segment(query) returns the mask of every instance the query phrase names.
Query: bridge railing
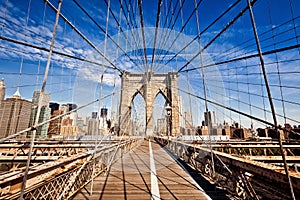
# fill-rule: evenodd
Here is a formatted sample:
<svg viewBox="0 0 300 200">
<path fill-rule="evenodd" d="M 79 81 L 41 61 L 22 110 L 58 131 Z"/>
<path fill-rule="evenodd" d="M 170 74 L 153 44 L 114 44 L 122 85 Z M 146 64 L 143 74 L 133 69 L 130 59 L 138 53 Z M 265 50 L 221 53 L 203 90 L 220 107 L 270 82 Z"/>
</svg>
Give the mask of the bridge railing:
<svg viewBox="0 0 300 200">
<path fill-rule="evenodd" d="M 284 199 L 290 198 L 288 191 L 289 191 L 289 185 L 282 166 L 278 166 L 266 163 L 254 161 L 244 158 L 213 150 L 213 154 L 211 154 L 211 150 L 208 147 L 209 144 L 200 145 L 194 144 L 188 144 L 182 141 L 178 141 L 162 137 L 156 137 L 155 139 L 171 153 L 179 159 L 183 161 L 219 186 L 225 189 L 233 195 L 243 199 L 247 198 L 256 199 L 260 197 Z M 293 183 L 294 190 L 296 191 L 296 196 L 300 196 L 300 174 L 294 171 L 290 171 L 291 178 Z M 213 155 L 214 167 L 214 172 L 213 172 L 211 155 Z"/>
<path fill-rule="evenodd" d="M 30 167 L 27 183 L 24 195 L 24 199 L 68 199 L 78 192 L 81 189 L 91 182 L 92 176 L 95 177 L 108 170 L 110 164 L 114 162 L 121 157 L 124 153 L 128 151 L 136 144 L 137 140 L 133 139 L 128 139 L 120 142 L 98 148 L 94 151 L 88 150 L 90 151 L 83 152 L 65 157 L 59 158 L 58 160 L 49 162 L 43 164 Z M 0 175 L 0 199 L 19 199 L 21 191 L 20 190 L 24 174 L 24 173 L 21 167 L 18 171 L 13 171 Z"/>
</svg>

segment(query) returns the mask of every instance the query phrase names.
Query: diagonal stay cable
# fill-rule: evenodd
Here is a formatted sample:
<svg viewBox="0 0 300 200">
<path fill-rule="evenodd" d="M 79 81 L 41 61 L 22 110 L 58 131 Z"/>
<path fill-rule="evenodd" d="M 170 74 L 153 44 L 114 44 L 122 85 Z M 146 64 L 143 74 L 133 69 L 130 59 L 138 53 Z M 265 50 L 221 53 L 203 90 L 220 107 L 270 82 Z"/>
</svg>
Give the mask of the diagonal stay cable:
<svg viewBox="0 0 300 200">
<path fill-rule="evenodd" d="M 139 11 L 140 17 L 140 21 L 142 32 L 143 47 L 145 63 L 146 67 L 147 79 L 148 82 L 148 72 L 149 70 L 147 58 L 146 45 L 145 37 L 144 28 L 143 10 L 142 9 L 142 0 L 138 0 Z"/>
<path fill-rule="evenodd" d="M 134 49 L 132 45 L 129 40 L 128 36 L 126 35 L 124 30 L 123 29 L 121 25 L 121 14 L 123 10 L 122 4 L 122 0 L 119 0 L 120 9 L 120 13 L 119 16 L 120 14 L 119 21 L 116 16 L 111 8 L 112 7 L 109 7 L 109 11 L 111 14 L 114 20 L 117 24 L 119 29 L 121 30 L 119 31 L 118 32 L 118 41 L 120 37 L 120 34 L 121 32 L 126 41 L 126 45 L 128 44 L 130 47 L 130 49 Z M 132 36 L 136 46 L 138 46 L 136 42 L 135 38 L 132 32 L 132 29 L 130 29 L 130 32 Z M 127 17 L 124 13 L 123 11 L 123 15 L 125 16 L 125 19 L 128 25 L 129 25 Z M 107 0 L 104 0 L 104 1 L 108 8 L 108 5 Z M 141 61 L 142 60 L 138 60 L 140 64 Z M 140 68 L 142 67 L 137 66 Z M 117 56 L 116 60 L 118 58 Z"/>
<path fill-rule="evenodd" d="M 105 56 L 104 55 L 89 39 L 74 26 L 65 16 L 60 13 L 61 14 L 59 14 L 62 19 L 74 30 L 75 30 L 77 34 L 81 37 L 95 50 L 111 65 L 121 73 L 122 73 L 122 70 L 118 67 L 116 66 Z M 48 0 L 46 1 L 47 3 L 50 7 L 51 8 L 56 12 L 57 12 L 57 10 Z"/>
<path fill-rule="evenodd" d="M 199 0 L 197 4 L 196 4 L 194 8 L 190 14 L 188 18 L 182 26 L 180 30 L 173 41 L 172 42 L 168 49 L 164 55 L 161 59 L 160 61 L 162 62 L 167 55 L 167 54 L 171 49 L 181 34 L 184 30 L 187 25 L 198 8 L 202 2 L 204 0 Z M 182 10 L 181 8 L 181 13 L 182 11 Z M 180 6 L 182 7 L 182 5 Z M 185 45 L 186 47 L 186 44 Z"/>
<path fill-rule="evenodd" d="M 132 26 L 134 29 L 138 29 L 137 20 L 135 14 L 138 11 L 136 10 L 134 10 L 134 6 L 132 0 L 129 0 L 127 5 L 127 1 L 125 0 L 124 1 L 128 14 L 128 17 Z M 136 42 L 135 40 L 137 47 L 140 47 L 141 44 L 140 43 L 141 40 L 138 31 L 134 32 L 136 33 L 135 35 L 133 34 L 135 36 Z M 138 53 L 138 54 L 142 56 L 143 54 L 143 53 L 142 49 L 138 48 Z M 137 9 L 138 6 L 136 6 L 136 9 Z M 142 59 L 141 60 L 143 63 Z"/>
<path fill-rule="evenodd" d="M 217 22 L 227 13 L 233 8 L 241 1 L 239 0 L 238 0 L 235 2 L 229 7 L 219 16 L 210 24 L 197 35 L 185 46 L 172 57 L 164 64 L 168 64 L 169 63 L 183 51 L 189 46 L 196 40 L 201 37 L 199 36 L 202 34 L 203 34 L 211 27 Z"/>
<path fill-rule="evenodd" d="M 137 66 L 138 66 L 136 62 L 132 59 L 122 47 L 120 47 L 120 45 L 107 33 L 93 17 L 76 1 L 78 0 L 73 0 L 75 4 L 79 7 L 90 20 L 92 20 L 95 25 L 110 39 L 124 54 L 124 55 L 128 57 L 131 62 L 132 62 Z M 111 9 L 109 6 L 108 9 Z"/>
<path fill-rule="evenodd" d="M 180 72 L 186 67 L 196 58 L 206 49 L 218 38 L 232 25 L 249 9 L 247 5 L 243 10 L 230 21 L 216 36 L 211 40 L 196 54 L 177 71 Z M 252 7 L 254 5 L 257 0 L 253 0 L 251 3 Z"/>
<path fill-rule="evenodd" d="M 211 67 L 216 65 L 220 65 L 229 63 L 237 61 L 252 58 L 257 57 L 260 55 L 257 53 L 254 54 L 237 58 L 225 61 L 214 63 L 213 63 L 203 66 L 204 68 Z M 297 45 L 293 45 L 277 49 L 268 51 L 266 52 L 262 52 L 262 55 L 268 55 L 272 54 L 289 50 L 295 49 L 300 47 L 300 44 L 295 44 Z M 195 67 L 193 68 L 188 69 L 184 70 L 181 70 L 181 72 L 191 71 L 196 70 L 202 68 L 200 67 Z"/>
<path fill-rule="evenodd" d="M 261 37 L 270 33 L 272 34 L 272 31 L 275 31 L 276 28 L 277 30 L 275 35 L 267 37 L 261 40 L 261 44 L 263 42 L 267 42 L 267 41 L 272 39 L 273 37 L 280 36 L 293 30 L 293 28 L 284 29 L 284 28 L 289 26 L 289 24 L 288 23 L 292 21 L 290 20 L 286 22 L 285 22 L 282 24 L 276 26 L 276 27 L 266 31 L 260 34 Z M 228 55 L 230 55 L 237 51 L 238 47 L 239 47 L 243 49 L 253 49 L 251 48 L 256 46 L 255 42 L 251 43 L 252 41 L 252 39 L 247 39 L 249 40 L 244 41 L 239 44 L 236 45 L 231 48 L 227 49 L 226 53 L 221 55 L 217 55 L 211 58 L 216 60 L 220 58 L 225 57 Z M 290 40 L 296 39 L 296 37 L 292 36 L 294 37 L 285 38 L 282 40 L 276 42 L 276 45 L 278 45 L 281 43 L 286 42 Z M 262 47 L 265 48 L 272 47 L 273 45 L 274 44 L 269 44 L 265 46 Z M 255 50 L 250 50 L 252 51 L 248 51 L 248 53 L 255 52 Z M 298 17 L 299 19 L 300 17 L 300 16 Z M 299 27 L 300 26 L 296 27 L 299 28 Z"/>
<path fill-rule="evenodd" d="M 178 4 L 178 2 L 180 6 L 175 17 L 175 19 L 174 16 L 174 12 L 172 12 L 172 16 L 171 20 L 174 18 L 173 24 L 172 22 L 171 29 L 170 26 L 168 26 L 169 32 L 168 32 L 166 37 L 165 37 L 161 47 L 160 46 L 161 50 L 159 54 L 159 55 L 163 55 L 161 53 L 164 48 L 169 40 L 172 32 L 173 32 L 175 25 L 179 17 L 180 13 L 182 10 L 183 6 L 186 1 L 184 0 L 183 1 L 179 0 L 176 2 L 175 9 L 176 9 Z M 168 54 L 170 52 L 166 51 L 165 51 L 164 55 Z M 162 56 L 159 56 L 159 60 L 163 60 L 160 57 Z M 173 43 L 173 42 L 174 41 L 170 42 Z"/>
<path fill-rule="evenodd" d="M 168 8 L 165 20 L 163 26 L 163 28 L 165 28 L 167 24 L 169 15 L 170 13 L 173 2 L 174 1 L 170 0 L 169 5 L 168 3 Z"/>
<path fill-rule="evenodd" d="M 126 40 L 132 49 L 132 46 L 129 41 L 128 38 L 124 32 L 125 32 L 122 27 L 121 24 L 121 16 L 119 20 L 118 20 L 116 16 L 111 8 L 112 7 L 109 7 L 109 11 L 112 16 L 114 20 L 117 24 L 119 29 L 120 29 L 120 31 L 123 35 Z M 122 8 L 123 10 L 122 5 L 122 0 L 120 2 L 120 13 Z M 104 0 L 105 3 L 108 8 L 108 5 L 107 0 Z"/>
<path fill-rule="evenodd" d="M 134 34 L 137 44 L 137 49 L 134 53 L 135 56 L 139 58 L 136 59 L 139 59 L 141 61 L 142 65 L 144 65 L 143 54 L 143 50 L 141 42 L 143 40 L 140 38 L 140 34 L 138 30 L 138 24 L 136 15 L 134 14 L 137 13 L 138 13 L 138 1 L 134 2 L 131 0 L 128 1 L 128 5 L 126 0 L 124 0 L 124 2 L 128 12 L 128 16 L 131 23 L 134 29 L 135 29 L 138 31 L 132 31 L 136 34 Z M 144 70 L 146 69 L 142 69 L 142 72 L 146 71 Z"/>
<path fill-rule="evenodd" d="M 164 22 L 161 30 L 164 30 L 161 33 L 161 37 L 157 45 L 158 48 L 155 49 L 160 49 L 157 51 L 158 59 L 157 57 L 158 61 L 161 56 L 162 50 L 161 48 L 163 43 L 165 43 L 166 35 L 165 33 L 167 29 L 166 30 L 167 24 L 168 24 L 168 28 L 169 28 L 173 19 L 174 15 L 173 4 L 173 0 L 170 0 L 169 4 L 167 5 L 166 3 L 167 8 L 167 12 L 166 13 Z M 179 0 L 177 0 L 177 3 L 175 8 L 175 10 L 178 4 Z M 170 20 L 168 20 L 169 18 L 170 12 L 171 14 Z M 157 68 L 156 63 L 154 67 L 155 68 Z M 172 11 L 172 12 L 169 11 L 173 10 Z M 166 22 L 170 22 L 168 23 Z"/>
<path fill-rule="evenodd" d="M 236 46 L 227 50 L 226 53 L 216 55 L 211 57 L 212 60 L 217 60 L 223 58 L 227 56 L 231 56 L 231 58 L 235 58 L 243 54 L 238 54 L 234 53 L 240 50 L 238 50 L 238 46 L 240 45 L 236 45 Z M 276 46 L 282 46 L 282 44 L 284 44 L 296 39 L 296 37 L 292 36 L 294 37 L 285 37 L 284 39 L 280 40 L 275 43 Z M 282 35 L 294 29 L 292 28 L 279 32 L 278 33 L 274 35 L 275 36 L 273 37 Z M 255 42 L 252 44 L 250 44 L 246 46 L 242 47 L 242 49 L 251 49 L 256 46 Z M 267 49 L 268 48 L 273 47 L 274 44 L 269 44 L 262 46 L 263 49 Z M 261 40 L 261 43 L 266 42 L 271 39 L 272 39 L 273 36 L 271 36 Z M 249 54 L 257 51 L 254 50 L 251 50 L 246 53 Z M 243 42 L 242 45 L 247 43 L 247 40 L 244 44 Z M 269 33 L 270 31 L 271 33 L 272 29 L 268 31 Z M 237 55 L 232 55 L 235 54 Z M 208 60 L 207 58 L 206 61 Z M 298 27 L 300 27 L 299 25 Z M 232 52 L 233 50 L 234 52 Z"/>
<path fill-rule="evenodd" d="M 179 0 L 177 0 L 175 5 L 173 9 L 173 1 L 171 0 L 169 6 L 169 7 L 164 24 L 163 26 L 163 30 L 164 30 L 163 36 L 158 44 L 158 48 L 159 50 L 157 54 L 158 54 L 158 58 L 157 58 L 159 61 L 162 54 L 164 48 L 163 47 L 166 43 L 172 31 L 170 28 L 171 25 L 174 18 L 175 12 L 176 9 L 179 4 Z M 171 14 L 170 20 L 168 20 L 169 12 L 172 11 Z M 166 30 L 168 30 L 167 34 L 166 32 L 165 34 Z M 166 27 L 167 24 L 167 28 Z"/>
<path fill-rule="evenodd" d="M 129 31 L 127 32 L 130 32 L 134 43 L 136 48 L 140 54 L 141 55 L 143 54 L 139 51 L 140 47 L 139 49 L 139 44 L 137 43 L 137 39 L 133 32 L 133 30 L 137 28 L 137 27 L 134 26 L 130 16 L 130 12 L 127 4 L 125 0 L 124 2 L 126 9 L 126 11 L 123 5 L 123 1 L 121 0 L 119 0 L 120 10 L 122 11 L 123 15 L 125 18 L 127 26 L 129 27 Z M 131 48 L 132 46 L 129 41 L 127 42 L 130 44 Z M 127 17 L 126 13 L 127 11 L 128 15 Z M 139 60 L 141 63 L 143 62 L 139 59 Z M 134 49 L 133 47 L 132 49 Z M 128 36 L 127 37 L 128 39 Z"/>
<path fill-rule="evenodd" d="M 210 143 L 211 153 L 212 158 L 214 154 L 221 163 L 226 170 L 230 173 L 237 182 L 239 181 L 239 178 L 234 174 L 232 172 L 229 168 L 221 159 L 212 149 Z M 175 107 L 176 110 L 183 119 L 185 122 L 186 123 L 190 126 L 191 126 L 191 129 L 196 132 L 197 131 L 196 129 L 186 118 L 179 109 Z M 204 145 L 206 141 L 205 142 L 204 138 L 200 137 L 200 138 L 202 141 Z M 167 96 L 166 99 L 167 100 L 171 102 L 171 101 Z M 246 191 L 248 189 L 244 186 L 243 186 Z M 183 150 L 188 151 L 186 148 Z M 187 93 L 191 94 L 190 92 Z M 177 89 L 179 90 L 180 89 L 176 88 Z M 162 92 L 161 89 L 160 91 Z M 204 101 L 204 98 L 203 99 Z"/>
<path fill-rule="evenodd" d="M 295 196 L 294 191 L 289 172 L 284 150 L 280 135 L 278 131 L 278 126 L 275 108 L 270 87 L 269 82 L 264 63 L 264 61 L 260 44 L 255 21 L 251 3 L 250 0 L 247 0 L 249 9 L 250 19 L 251 17 L 252 28 L 255 38 L 260 61 L 261 71 L 262 69 L 266 89 L 267 91 L 270 107 L 272 112 L 272 116 L 275 130 L 277 132 L 279 145 L 282 158 L 284 165 L 285 173 L 288 180 L 289 185 L 292 199 L 296 200 Z"/>
<path fill-rule="evenodd" d="M 265 112 L 271 114 L 271 111 L 265 109 L 260 106 L 253 105 L 241 100 L 235 98 L 230 96 L 223 96 L 233 101 L 247 105 L 252 107 L 258 110 L 264 111 Z M 263 96 L 258 94 L 244 91 L 238 90 L 231 88 L 224 88 L 228 91 L 236 92 L 237 93 L 248 94 L 255 97 L 265 98 L 269 98 L 267 96 Z M 286 117 L 278 113 L 276 113 L 276 116 L 288 119 L 289 120 L 299 124 L 300 122 L 300 121 L 297 120 L 286 116 Z M 214 85 L 210 84 L 210 86 L 219 89 L 223 89 L 223 87 L 218 86 L 221 85 L 217 83 Z M 210 91 L 211 94 L 222 95 L 221 93 L 217 92 Z M 282 99 L 272 98 L 273 100 L 280 101 L 280 102 L 283 100 L 280 100 Z M 293 104 L 300 105 L 299 103 L 293 102 L 288 102 Z M 288 101 L 284 101 L 286 102 Z"/>
<path fill-rule="evenodd" d="M 17 44 L 29 47 L 43 51 L 47 52 L 51 51 L 50 50 L 44 47 L 39 46 L 22 41 L 7 37 L 3 36 L 0 35 L 0 39 L 3 40 Z M 55 54 L 63 56 L 77 60 L 81 61 L 86 62 L 100 66 L 102 66 L 102 63 L 97 62 L 83 58 L 61 52 L 53 50 L 52 53 Z M 115 68 L 107 65 L 103 65 L 107 68 L 113 69 L 117 69 Z M 1 47 L 3 48 L 2 45 Z"/>
<path fill-rule="evenodd" d="M 211 100 L 207 99 L 207 102 L 214 105 L 236 113 L 244 116 L 254 120 L 258 122 L 260 122 L 268 126 L 275 127 L 275 125 L 271 122 L 269 122 L 265 120 L 246 113 L 227 106 Z M 190 95 L 198 99 L 205 101 L 205 98 L 195 94 L 191 93 L 188 92 L 177 87 L 172 87 L 173 89 L 177 89 L 182 92 Z M 280 126 L 276 127 L 281 130 L 282 130 L 299 135 L 300 135 L 300 133 L 298 133 L 292 130 L 289 130 L 283 127 L 278 127 Z"/>
<path fill-rule="evenodd" d="M 259 122 L 261 122 L 267 125 L 274 127 L 274 124 L 270 122 L 264 120 L 257 117 L 255 117 L 246 113 L 239 111 L 231 107 L 229 107 L 227 106 L 216 102 L 208 99 L 206 99 L 207 102 L 217 106 L 234 112 L 238 114 L 240 114 L 249 118 L 255 120 Z M 194 97 L 202 100 L 205 101 L 205 98 L 202 97 L 195 94 L 193 94 L 179 88 L 175 88 L 182 92 L 190 95 Z"/>
<path fill-rule="evenodd" d="M 156 21 L 155 30 L 154 41 L 152 54 L 151 65 L 151 70 L 150 70 L 152 73 L 153 69 L 154 57 L 156 49 L 156 47 L 157 33 L 159 24 L 161 12 L 162 0 L 158 0 L 158 5 L 157 14 Z"/>
</svg>

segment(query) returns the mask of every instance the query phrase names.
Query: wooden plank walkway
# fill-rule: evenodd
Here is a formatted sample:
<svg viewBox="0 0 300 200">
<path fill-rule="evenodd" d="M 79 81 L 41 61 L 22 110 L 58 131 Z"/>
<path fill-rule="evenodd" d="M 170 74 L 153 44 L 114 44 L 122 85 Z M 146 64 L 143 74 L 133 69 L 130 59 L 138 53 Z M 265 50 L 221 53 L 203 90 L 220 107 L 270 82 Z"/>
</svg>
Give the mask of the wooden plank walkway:
<svg viewBox="0 0 300 200">
<path fill-rule="evenodd" d="M 143 140 L 139 146 L 123 156 L 123 158 L 113 165 L 107 176 L 101 175 L 94 180 L 93 195 L 89 195 L 90 185 L 86 185 L 86 190 L 82 189 L 73 199 L 77 199 L 139 199 L 210 199 L 205 193 L 182 168 L 177 163 L 165 150 L 154 141 Z"/>
</svg>

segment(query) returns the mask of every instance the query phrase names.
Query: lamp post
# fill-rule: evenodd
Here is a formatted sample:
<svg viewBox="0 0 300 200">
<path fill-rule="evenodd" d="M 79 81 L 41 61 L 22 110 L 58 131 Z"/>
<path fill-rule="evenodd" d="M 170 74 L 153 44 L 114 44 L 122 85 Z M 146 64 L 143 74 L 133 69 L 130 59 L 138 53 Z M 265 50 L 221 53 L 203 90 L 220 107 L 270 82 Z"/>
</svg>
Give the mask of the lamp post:
<svg viewBox="0 0 300 200">
<path fill-rule="evenodd" d="M 168 103 L 165 109 L 166 109 L 167 126 L 167 133 L 165 133 L 169 136 L 171 136 L 171 121 L 172 109 L 170 105 Z"/>
</svg>

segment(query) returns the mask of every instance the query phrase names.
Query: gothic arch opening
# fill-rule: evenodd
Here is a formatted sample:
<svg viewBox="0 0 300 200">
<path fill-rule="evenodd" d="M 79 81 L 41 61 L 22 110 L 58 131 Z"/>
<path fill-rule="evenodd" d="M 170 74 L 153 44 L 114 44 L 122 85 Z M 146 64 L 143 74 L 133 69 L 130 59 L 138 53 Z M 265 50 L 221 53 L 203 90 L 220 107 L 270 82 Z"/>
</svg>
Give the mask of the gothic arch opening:
<svg viewBox="0 0 300 200">
<path fill-rule="evenodd" d="M 163 94 L 162 92 L 158 92 L 154 99 L 153 104 L 153 110 L 155 110 L 156 111 L 152 113 L 153 123 L 154 130 L 154 134 L 161 135 L 165 135 L 166 133 L 166 116 L 165 107 L 167 103 L 167 99 L 166 98 Z"/>
<path fill-rule="evenodd" d="M 146 104 L 144 99 L 140 92 L 136 92 L 133 96 L 132 98 L 130 110 L 130 121 L 128 125 L 128 133 L 129 131 L 130 135 L 135 136 L 140 135 L 138 136 L 143 136 L 145 135 L 146 119 L 146 114 L 145 110 Z"/>
</svg>

